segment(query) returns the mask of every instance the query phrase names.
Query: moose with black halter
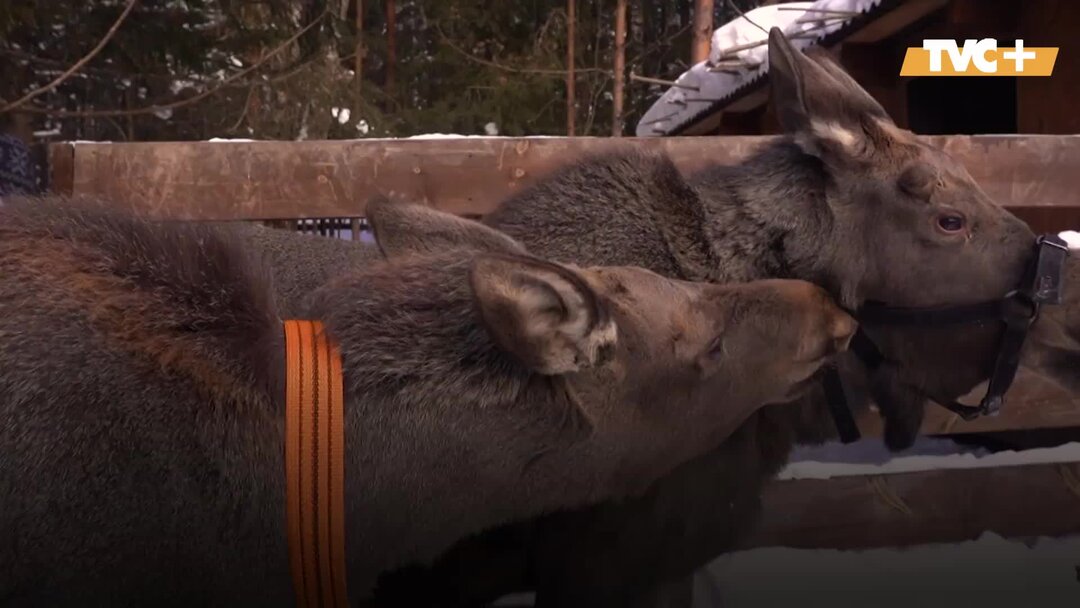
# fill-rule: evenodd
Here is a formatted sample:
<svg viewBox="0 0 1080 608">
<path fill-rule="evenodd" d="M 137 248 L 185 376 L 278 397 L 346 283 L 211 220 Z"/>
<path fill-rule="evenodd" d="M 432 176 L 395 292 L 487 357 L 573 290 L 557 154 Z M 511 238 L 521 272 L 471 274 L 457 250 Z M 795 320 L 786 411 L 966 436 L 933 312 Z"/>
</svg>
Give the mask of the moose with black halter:
<svg viewBox="0 0 1080 608">
<path fill-rule="evenodd" d="M 1070 252 L 1065 241 L 1055 234 L 1043 234 L 1036 239 L 1032 258 L 1020 284 L 1001 298 L 967 305 L 926 308 L 895 307 L 879 302 L 867 302 L 854 314 L 861 324 L 850 347 L 872 374 L 887 360 L 862 326 L 943 326 L 970 323 L 1001 322 L 1004 328 L 998 343 L 996 358 L 986 393 L 978 405 L 967 405 L 955 400 L 933 399 L 936 403 L 967 420 L 998 414 L 1003 406 L 1005 395 L 1013 383 L 1020 361 L 1021 352 L 1031 327 L 1038 317 L 1042 305 L 1061 304 L 1064 285 L 1064 264 Z M 849 406 L 839 374 L 835 368 L 830 368 L 826 381 L 830 407 L 841 441 L 848 444 L 859 439 L 860 435 Z"/>
</svg>

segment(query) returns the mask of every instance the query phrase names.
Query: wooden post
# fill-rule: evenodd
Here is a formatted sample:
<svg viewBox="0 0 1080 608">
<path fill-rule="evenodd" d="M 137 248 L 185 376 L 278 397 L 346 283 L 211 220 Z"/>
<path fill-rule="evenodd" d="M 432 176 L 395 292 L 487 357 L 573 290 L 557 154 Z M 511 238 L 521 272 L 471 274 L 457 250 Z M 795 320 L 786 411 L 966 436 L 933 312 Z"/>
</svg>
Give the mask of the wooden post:
<svg viewBox="0 0 1080 608">
<path fill-rule="evenodd" d="M 623 122 L 625 63 L 626 31 L 626 22 L 627 0 L 617 0 L 615 21 L 614 68 L 613 115 L 612 136 L 617 137 L 622 136 L 624 126 Z"/>
<path fill-rule="evenodd" d="M 567 65 L 566 70 L 567 108 L 567 136 L 575 136 L 575 116 L 576 112 L 575 91 L 575 52 L 574 48 L 575 30 L 575 8 L 576 0 L 568 0 L 567 5 Z"/>
<path fill-rule="evenodd" d="M 713 20 L 714 0 L 695 0 L 693 34 L 692 63 L 696 64 L 708 59 L 710 49 L 713 26 Z"/>
</svg>

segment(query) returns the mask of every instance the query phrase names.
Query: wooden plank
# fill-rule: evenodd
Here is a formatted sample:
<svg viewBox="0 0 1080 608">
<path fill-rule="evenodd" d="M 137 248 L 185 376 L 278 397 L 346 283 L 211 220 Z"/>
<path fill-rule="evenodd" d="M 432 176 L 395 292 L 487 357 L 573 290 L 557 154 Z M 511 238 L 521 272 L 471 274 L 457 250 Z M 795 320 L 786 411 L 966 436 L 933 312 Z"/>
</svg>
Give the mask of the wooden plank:
<svg viewBox="0 0 1080 608">
<path fill-rule="evenodd" d="M 80 194 L 105 197 L 116 204 L 153 215 L 187 219 L 256 219 L 362 216 L 366 201 L 377 194 L 425 202 L 455 213 L 482 214 L 491 210 L 498 201 L 559 167 L 589 153 L 624 147 L 685 149 L 673 140 L 613 138 L 461 138 L 455 139 L 224 143 L 219 142 L 135 143 L 75 146 L 78 179 L 74 189 Z M 747 151 L 756 142 L 742 137 L 715 149 L 713 156 L 725 161 Z M 700 144 L 692 146 L 700 155 L 690 163 L 701 167 Z"/>
<path fill-rule="evenodd" d="M 74 188 L 74 174 L 75 168 L 73 143 L 57 143 L 48 146 L 47 157 L 48 183 L 47 187 L 50 192 L 58 194 L 69 195 L 73 194 Z"/>
<path fill-rule="evenodd" d="M 1008 538 L 1080 534 L 1080 463 L 1067 463 L 926 471 L 876 476 L 835 477 L 823 480 L 789 480 L 773 482 L 765 489 L 763 517 L 758 528 L 744 541 L 744 548 L 778 546 L 801 548 L 863 549 L 973 540 L 987 530 Z"/>
<path fill-rule="evenodd" d="M 466 138 L 427 140 L 380 140 L 292 142 L 186 142 L 74 145 L 73 193 L 103 197 L 120 206 L 156 216 L 183 219 L 272 219 L 362 216 L 366 201 L 376 194 L 424 202 L 455 213 L 484 215 L 502 200 L 562 166 L 590 154 L 625 148 L 665 150 L 684 173 L 692 172 L 712 163 L 729 163 L 745 157 L 773 136 L 729 136 L 672 138 Z M 1039 209 L 1060 207 L 1080 208 L 1075 193 L 1080 190 L 1080 136 L 938 136 L 925 139 L 957 155 L 988 194 L 1006 206 Z"/>
</svg>

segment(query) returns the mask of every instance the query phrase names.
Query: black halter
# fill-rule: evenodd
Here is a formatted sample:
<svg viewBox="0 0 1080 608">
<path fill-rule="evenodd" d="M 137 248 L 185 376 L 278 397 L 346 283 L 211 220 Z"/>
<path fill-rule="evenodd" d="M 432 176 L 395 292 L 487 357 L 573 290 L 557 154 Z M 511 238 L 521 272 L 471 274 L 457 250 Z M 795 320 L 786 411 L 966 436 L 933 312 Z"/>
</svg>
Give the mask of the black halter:
<svg viewBox="0 0 1080 608">
<path fill-rule="evenodd" d="M 1037 318 L 1042 304 L 1060 304 L 1062 296 L 1064 263 L 1069 251 L 1065 242 L 1056 235 L 1046 234 L 1036 238 L 1033 255 L 1019 287 L 1000 299 L 973 304 L 934 308 L 913 308 L 893 307 L 874 302 L 865 303 L 855 314 L 860 324 L 902 326 L 941 326 L 965 323 L 996 321 L 1004 323 L 1004 330 L 997 348 L 997 356 L 986 394 L 977 407 L 953 401 L 944 402 L 933 400 L 968 421 L 983 415 L 996 415 L 1002 408 L 1005 394 L 1013 383 L 1020 361 L 1021 350 L 1031 326 Z M 860 434 L 851 411 L 838 371 L 831 367 L 825 378 L 826 397 L 842 443 L 850 443 L 859 439 Z M 872 372 L 885 361 L 879 349 L 860 328 L 853 337 L 850 348 Z"/>
</svg>

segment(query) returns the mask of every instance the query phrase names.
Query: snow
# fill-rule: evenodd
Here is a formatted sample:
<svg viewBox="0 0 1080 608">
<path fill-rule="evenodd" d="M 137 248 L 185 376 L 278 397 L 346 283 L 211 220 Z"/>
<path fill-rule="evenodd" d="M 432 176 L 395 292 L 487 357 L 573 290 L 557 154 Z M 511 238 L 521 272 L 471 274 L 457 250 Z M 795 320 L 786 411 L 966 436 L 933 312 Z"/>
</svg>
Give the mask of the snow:
<svg viewBox="0 0 1080 608">
<path fill-rule="evenodd" d="M 349 108 L 339 108 L 335 107 L 330 110 L 332 115 L 339 123 L 343 125 L 349 122 L 351 112 Z"/>
<path fill-rule="evenodd" d="M 961 543 L 925 545 L 903 549 L 878 549 L 863 551 L 809 550 L 770 548 L 736 552 L 719 557 L 695 575 L 693 608 L 777 606 L 829 606 L 840 608 L 871 606 L 878 608 L 910 608 L 914 606 L 1005 606 L 1074 607 L 1080 605 L 1080 585 L 1077 581 L 1080 564 L 1080 537 L 1040 538 L 1029 544 L 1007 540 L 993 533 L 985 533 L 976 540 Z"/>
<path fill-rule="evenodd" d="M 33 132 L 33 136 L 37 138 L 41 138 L 57 136 L 61 134 L 61 130 L 60 127 L 56 127 L 46 130 L 39 130 Z"/>
<path fill-rule="evenodd" d="M 1038 538 L 1026 543 L 1006 539 L 988 531 L 975 540 L 960 543 L 923 545 L 900 549 L 879 549 L 854 551 L 766 548 L 728 553 L 714 560 L 694 574 L 692 608 L 756 608 L 762 606 L 828 606 L 832 608 L 910 608 L 918 606 L 958 608 L 962 606 L 1074 608 L 1080 604 L 1080 585 L 1077 580 L 1080 563 L 1080 537 Z M 501 597 L 493 606 L 518 608 L 534 605 L 534 593 L 517 593 Z"/>
<path fill-rule="evenodd" d="M 170 85 L 170 89 L 171 93 L 175 95 L 179 93 L 183 90 L 188 88 L 192 88 L 196 86 L 196 83 L 191 80 L 181 79 L 179 80 L 174 80 Z"/>
<path fill-rule="evenodd" d="M 731 55 L 724 55 L 727 50 L 737 46 L 763 42 L 767 39 L 767 33 L 773 26 L 785 30 L 796 21 L 804 17 L 804 13 L 794 10 L 779 10 L 786 9 L 810 8 L 815 2 L 790 2 L 781 4 L 761 7 L 745 12 L 745 18 L 739 17 L 715 30 L 711 39 L 711 48 L 709 58 L 715 65 Z M 736 57 L 749 65 L 756 66 L 767 61 L 767 44 L 737 52 Z"/>
<path fill-rule="evenodd" d="M 981 456 L 974 453 L 959 453 L 944 455 L 928 455 L 900 456 L 879 464 L 840 462 L 828 462 L 809 460 L 790 462 L 778 475 L 778 479 L 786 480 L 797 479 L 827 479 L 835 477 L 879 475 L 943 469 L 971 469 L 1039 464 L 1050 464 L 1080 462 L 1080 442 L 1071 442 L 1059 446 L 1019 451 L 1003 451 Z"/>
<path fill-rule="evenodd" d="M 340 143 L 359 142 L 390 142 L 412 140 L 422 141 L 427 140 L 478 139 L 499 140 L 530 140 L 556 138 L 561 136 L 553 136 L 543 135 L 519 137 L 503 136 L 473 135 L 430 133 L 398 138 L 391 137 L 324 140 Z M 215 137 L 203 141 L 211 143 L 276 143 L 276 140 L 260 140 L 241 138 L 227 138 Z M 107 141 L 73 140 L 62 143 L 79 144 L 107 144 L 115 142 Z M 361 125 L 367 128 L 367 122 L 361 121 L 358 125 L 358 131 Z"/>
<path fill-rule="evenodd" d="M 400 139 L 417 140 L 453 139 L 472 138 L 485 138 L 483 139 L 494 138 L 490 135 L 470 135 L 454 134 L 432 133 L 427 134 L 420 134 L 407 137 Z"/>
<path fill-rule="evenodd" d="M 779 26 L 795 48 L 804 50 L 825 36 L 843 27 L 851 18 L 825 11 L 866 12 L 883 0 L 817 0 L 813 2 L 790 2 L 762 7 L 749 11 L 716 29 L 713 33 L 709 60 L 695 65 L 675 79 L 676 86 L 671 86 L 650 108 L 638 123 L 636 134 L 641 137 L 663 135 L 673 126 L 682 122 L 763 75 L 768 70 L 767 33 L 770 27 Z M 732 52 L 732 47 L 758 45 Z"/>
<path fill-rule="evenodd" d="M 1080 249 L 1080 232 L 1070 230 L 1061 232 L 1057 235 L 1065 241 L 1070 250 L 1075 250 Z"/>
</svg>

